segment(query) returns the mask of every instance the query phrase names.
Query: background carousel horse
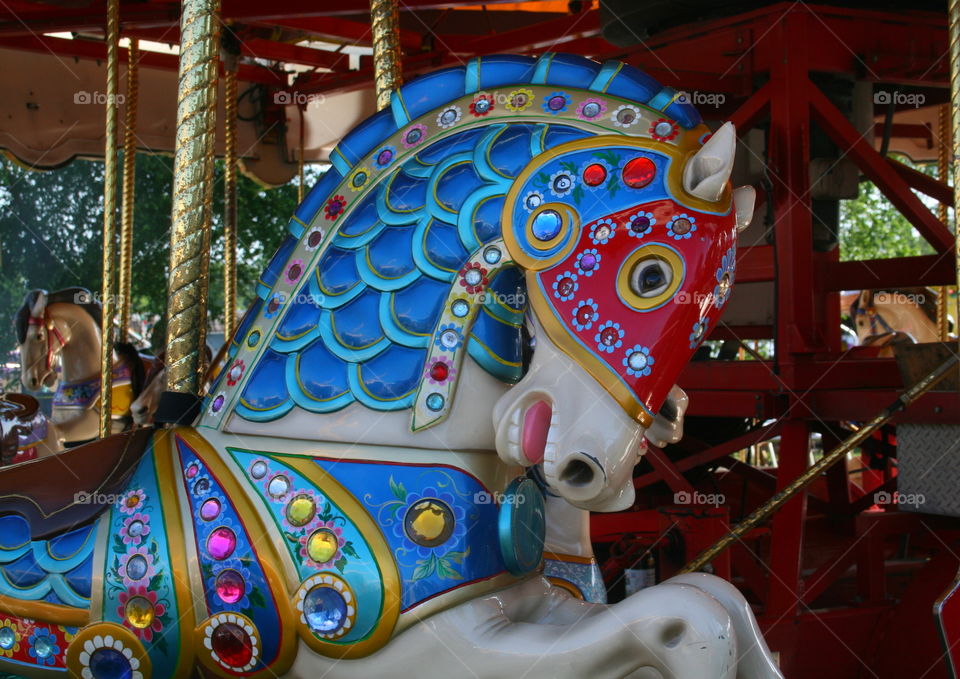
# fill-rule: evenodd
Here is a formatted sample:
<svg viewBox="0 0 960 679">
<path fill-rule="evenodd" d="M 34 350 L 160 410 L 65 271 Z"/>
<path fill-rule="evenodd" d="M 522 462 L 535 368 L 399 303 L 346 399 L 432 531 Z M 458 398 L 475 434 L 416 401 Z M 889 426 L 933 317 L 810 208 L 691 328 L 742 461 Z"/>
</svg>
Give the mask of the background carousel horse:
<svg viewBox="0 0 960 679">
<path fill-rule="evenodd" d="M 900 343 L 923 343 L 940 341 L 936 322 L 936 292 L 927 288 L 910 288 L 878 292 L 871 290 L 864 290 L 847 297 L 850 317 L 854 324 L 859 344 L 863 346 L 883 347 L 878 356 L 893 357 L 893 345 Z"/>
<path fill-rule="evenodd" d="M 256 300 L 230 343 L 227 361 L 194 426 L 154 431 L 118 497 L 88 523 L 65 535 L 31 535 L 31 524 L 15 514 L 0 516 L 0 563 L 14 563 L 29 548 L 37 582 L 58 582 L 57 602 L 0 603 L 12 631 L 0 633 L 1 666 L 50 675 L 63 668 L 86 679 L 168 679 L 202 671 L 220 677 L 503 677 L 660 677 L 664 679 L 764 679 L 780 677 L 746 603 L 730 583 L 702 574 L 671 579 L 610 606 L 582 601 L 541 577 L 546 525 L 558 526 L 559 507 L 606 511 L 629 508 L 634 498 L 631 472 L 673 382 L 727 302 L 734 276 L 736 227 L 753 211 L 753 191 L 729 187 L 736 138 L 729 124 L 711 134 L 694 109 L 643 73 L 623 64 L 548 53 L 540 58 L 494 56 L 418 78 L 394 93 L 392 106 L 357 126 L 331 154 L 333 164 L 289 222 L 290 234 L 261 277 Z M 136 441 L 125 433 L 87 446 L 127 451 Z"/>
<path fill-rule="evenodd" d="M 65 445 L 76 445 L 96 438 L 98 434 L 101 342 L 100 329 L 101 310 L 90 291 L 80 287 L 65 289 L 51 293 L 38 289 L 28 292 L 15 318 L 21 357 L 21 380 L 24 387 L 33 391 L 57 381 L 55 367 L 59 361 L 61 371 L 53 401 L 50 449 L 58 449 Z M 115 432 L 120 431 L 130 423 L 130 405 L 143 389 L 146 372 L 153 370 L 155 359 L 142 355 L 129 343 L 116 343 L 113 380 L 112 411 Z"/>
</svg>

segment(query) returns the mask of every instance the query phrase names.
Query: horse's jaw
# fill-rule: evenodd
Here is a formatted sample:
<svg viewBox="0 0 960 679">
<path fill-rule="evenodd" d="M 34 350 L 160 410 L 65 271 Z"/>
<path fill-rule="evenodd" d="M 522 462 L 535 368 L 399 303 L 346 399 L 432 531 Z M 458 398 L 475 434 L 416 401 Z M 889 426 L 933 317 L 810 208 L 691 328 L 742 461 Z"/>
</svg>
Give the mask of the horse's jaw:
<svg viewBox="0 0 960 679">
<path fill-rule="evenodd" d="M 622 408 L 593 377 L 553 345 L 541 329 L 536 327 L 537 344 L 531 365 L 523 379 L 497 402 L 493 412 L 497 452 L 506 463 L 526 466 L 542 464 L 545 479 L 551 490 L 576 506 L 593 511 L 617 511 L 631 507 L 635 497 L 631 473 L 639 457 L 644 428 L 626 414 Z"/>
</svg>

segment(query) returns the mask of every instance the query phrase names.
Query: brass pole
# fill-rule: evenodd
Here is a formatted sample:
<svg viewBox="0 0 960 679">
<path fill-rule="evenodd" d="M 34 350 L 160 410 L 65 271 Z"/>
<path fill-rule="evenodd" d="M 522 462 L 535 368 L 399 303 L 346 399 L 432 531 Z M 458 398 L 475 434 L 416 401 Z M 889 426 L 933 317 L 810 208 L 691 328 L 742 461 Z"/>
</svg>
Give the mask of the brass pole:
<svg viewBox="0 0 960 679">
<path fill-rule="evenodd" d="M 938 110 L 938 179 L 945 184 L 949 183 L 949 161 L 951 132 L 950 125 L 950 104 L 942 104 Z M 941 341 L 946 341 L 949 336 L 948 286 L 940 286 L 937 291 L 937 318 L 938 336 Z M 948 225 L 949 210 L 946 204 L 940 203 L 938 207 L 938 218 L 944 225 Z"/>
<path fill-rule="evenodd" d="M 299 121 L 299 138 L 298 161 L 298 203 L 302 203 L 305 194 L 304 187 L 304 148 L 305 144 L 304 115 L 303 107 L 298 105 Z"/>
<path fill-rule="evenodd" d="M 373 55 L 377 109 L 382 110 L 389 106 L 391 93 L 402 85 L 400 38 L 399 40 L 399 20 L 397 0 L 370 0 L 371 14 L 371 29 L 373 41 Z"/>
<path fill-rule="evenodd" d="M 117 140 L 118 51 L 119 47 L 119 0 L 108 0 L 107 12 L 106 40 L 107 44 L 107 80 L 106 84 L 104 182 L 104 207 L 102 279 L 101 366 L 99 423 L 99 437 L 104 438 L 111 434 L 112 383 L 114 326 L 116 314 L 114 279 L 117 250 L 116 238 Z"/>
<path fill-rule="evenodd" d="M 167 393 L 165 397 L 170 409 L 169 414 L 161 401 L 164 421 L 188 421 L 197 404 L 203 378 L 206 333 L 210 227 L 213 191 L 212 183 L 215 135 L 216 93 L 219 41 L 219 0 L 183 0 L 181 14 L 177 124 L 176 137 L 167 316 Z"/>
<path fill-rule="evenodd" d="M 960 206 L 960 163 L 957 158 L 960 154 L 960 0 L 949 0 L 948 10 L 949 30 L 951 116 L 952 133 L 951 137 L 953 182 L 955 217 Z M 960 228 L 956 228 L 955 257 L 957 293 L 960 294 Z M 957 338 L 960 340 L 960 331 Z M 954 220 L 960 224 L 960 220 Z"/>
<path fill-rule="evenodd" d="M 237 287 L 236 268 L 237 234 L 237 95 L 238 88 L 236 64 L 235 59 L 225 62 L 225 76 L 224 87 L 225 109 L 224 210 L 224 318 L 225 338 L 228 343 L 235 332 L 236 316 L 236 293 Z"/>
<path fill-rule="evenodd" d="M 899 398 L 865 424 L 828 454 L 823 457 L 739 523 L 728 533 L 715 544 L 701 553 L 683 568 L 679 573 L 687 573 L 699 571 L 732 544 L 768 518 L 834 464 L 842 459 L 889 420 L 897 412 L 906 408 L 919 397 L 948 376 L 950 372 L 957 365 L 960 358 L 955 354 L 937 368 L 901 394 Z"/>
<path fill-rule="evenodd" d="M 125 121 L 123 155 L 123 170 L 120 241 L 120 265 L 118 275 L 119 311 L 119 340 L 126 341 L 129 330 L 131 301 L 133 223 L 134 213 L 136 133 L 138 94 L 138 78 L 139 44 L 137 39 L 131 37 L 128 51 L 127 88 L 125 103 Z"/>
</svg>

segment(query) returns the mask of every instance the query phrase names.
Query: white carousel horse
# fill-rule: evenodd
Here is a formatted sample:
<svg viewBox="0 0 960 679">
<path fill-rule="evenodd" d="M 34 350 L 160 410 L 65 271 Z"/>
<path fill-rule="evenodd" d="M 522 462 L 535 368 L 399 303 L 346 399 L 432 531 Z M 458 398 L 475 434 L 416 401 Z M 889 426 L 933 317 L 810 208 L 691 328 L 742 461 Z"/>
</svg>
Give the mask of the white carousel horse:
<svg viewBox="0 0 960 679">
<path fill-rule="evenodd" d="M 656 423 L 674 381 L 726 304 L 734 278 L 736 229 L 753 213 L 753 190 L 729 187 L 736 138 L 729 124 L 711 134 L 690 105 L 630 66 L 549 53 L 538 59 L 498 55 L 416 79 L 394 94 L 393 105 L 357 127 L 331 154 L 333 166 L 298 209 L 289 236 L 261 277 L 256 300 L 231 342 L 224 370 L 205 398 L 195 426 L 156 430 L 110 508 L 66 536 L 33 536 L 37 572 L 59 576 L 55 602 L 19 593 L 16 611 L 0 607 L 13 626 L 1 635 L 1 668 L 65 669 L 85 679 L 171 679 L 196 672 L 223 677 L 504 677 L 675 679 L 774 679 L 780 677 L 744 598 L 728 583 L 703 573 L 673 579 L 610 605 L 583 601 L 543 577 L 544 546 L 589 560 L 585 512 L 625 510 L 634 500 L 632 473 L 647 435 L 658 442 L 678 436 L 683 397 Z M 15 513 L 1 516 L 0 564 L 15 563 L 32 526 Z M 90 443 L 90 449 L 128 450 L 132 437 Z M 68 551 L 71 571 L 46 557 Z M 479 88 L 503 90 L 499 99 Z"/>
</svg>

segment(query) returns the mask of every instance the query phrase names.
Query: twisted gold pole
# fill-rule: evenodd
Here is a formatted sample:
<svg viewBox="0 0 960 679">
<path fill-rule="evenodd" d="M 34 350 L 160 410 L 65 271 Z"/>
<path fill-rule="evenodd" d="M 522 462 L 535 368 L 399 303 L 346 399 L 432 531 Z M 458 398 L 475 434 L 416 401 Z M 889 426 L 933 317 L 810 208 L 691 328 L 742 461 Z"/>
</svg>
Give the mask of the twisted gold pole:
<svg viewBox="0 0 960 679">
<path fill-rule="evenodd" d="M 960 163 L 958 159 L 960 155 L 960 0 L 949 0 L 948 10 L 949 30 L 951 116 L 951 124 L 952 132 L 951 137 L 953 182 L 955 217 L 960 207 Z M 960 227 L 956 234 L 955 252 L 956 282 L 959 296 L 960 294 Z M 957 338 L 960 340 L 960 331 Z"/>
<path fill-rule="evenodd" d="M 108 0 L 107 12 L 106 40 L 107 44 L 107 68 L 105 124 L 104 191 L 104 207 L 102 283 L 101 362 L 99 429 L 100 439 L 111 435 L 112 384 L 114 324 L 116 315 L 114 279 L 117 250 L 116 242 L 117 140 L 117 112 L 119 28 L 119 0 Z"/>
<path fill-rule="evenodd" d="M 305 132 L 304 125 L 305 119 L 303 107 L 298 104 L 299 120 L 299 138 L 298 161 L 298 203 L 302 203 L 305 194 L 304 187 L 304 162 Z"/>
<path fill-rule="evenodd" d="M 236 171 L 237 159 L 237 72 L 233 64 L 228 64 L 225 69 L 224 95 L 225 99 L 225 143 L 224 196 L 224 315 L 225 338 L 228 343 L 235 332 L 236 298 L 237 203 L 237 175 Z"/>
<path fill-rule="evenodd" d="M 951 370 L 955 370 L 960 358 L 955 354 L 909 389 L 903 392 L 898 399 L 865 424 L 855 433 L 849 437 L 755 510 L 715 544 L 701 553 L 683 568 L 679 573 L 689 573 L 699 571 L 732 544 L 768 518 L 834 464 L 845 458 L 848 453 L 859 445 L 881 427 L 895 414 L 908 406 L 919 397 L 948 376 Z"/>
<path fill-rule="evenodd" d="M 389 106 L 391 92 L 399 87 L 402 83 L 398 6 L 396 0 L 370 0 L 371 14 L 371 28 L 373 43 L 373 55 L 377 109 L 381 110 Z"/>
<path fill-rule="evenodd" d="M 949 183 L 949 161 L 950 147 L 947 142 L 950 138 L 950 104 L 942 104 L 938 110 L 938 179 L 945 183 Z M 939 286 L 937 293 L 937 321 L 938 333 L 940 341 L 946 341 L 949 336 L 949 321 L 948 294 L 949 286 Z M 938 207 L 938 218 L 944 225 L 948 225 L 949 211 L 947 204 L 940 203 Z"/>
<path fill-rule="evenodd" d="M 202 385 L 204 352 L 206 335 L 209 252 L 216 104 L 216 90 L 219 41 L 219 0 L 183 0 L 180 33 L 181 37 L 173 197 L 173 224 L 171 232 L 167 317 L 167 391 L 186 396 L 198 396 Z"/>
<path fill-rule="evenodd" d="M 120 241 L 120 263 L 118 277 L 119 309 L 119 339 L 125 341 L 129 330 L 131 300 L 133 224 L 134 212 L 135 177 L 136 129 L 137 120 L 139 42 L 131 37 L 128 53 L 127 86 L 125 105 L 125 121 L 123 155 L 123 170 Z"/>
</svg>

